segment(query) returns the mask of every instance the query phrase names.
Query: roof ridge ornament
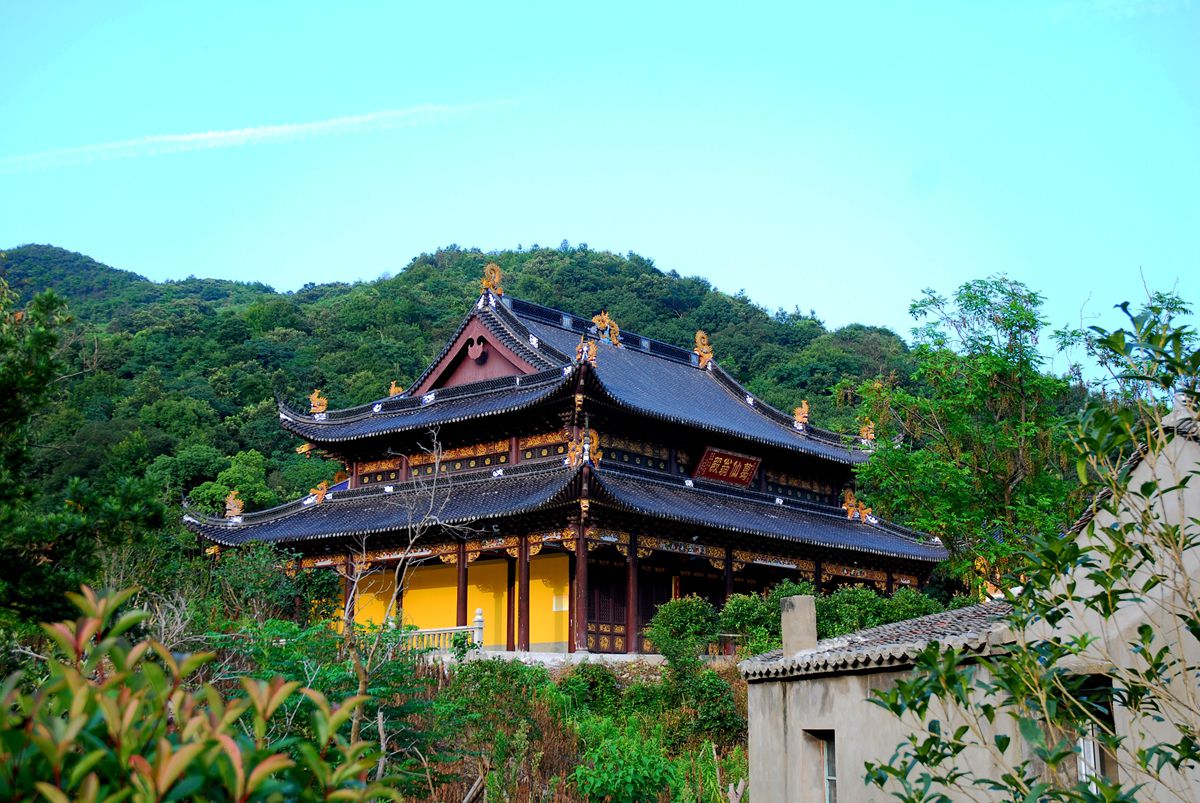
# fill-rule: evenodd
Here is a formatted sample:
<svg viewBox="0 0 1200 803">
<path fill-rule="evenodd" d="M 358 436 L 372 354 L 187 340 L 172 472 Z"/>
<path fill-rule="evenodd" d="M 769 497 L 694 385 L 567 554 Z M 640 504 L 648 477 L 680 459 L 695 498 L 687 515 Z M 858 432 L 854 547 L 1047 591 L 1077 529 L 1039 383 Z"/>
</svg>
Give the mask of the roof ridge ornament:
<svg viewBox="0 0 1200 803">
<path fill-rule="evenodd" d="M 394 380 L 392 380 L 389 387 L 388 394 L 388 398 L 394 398 L 403 394 L 405 389 Z"/>
<path fill-rule="evenodd" d="M 315 389 L 308 397 L 310 404 L 310 414 L 325 413 L 328 408 L 328 399 L 322 396 L 320 389 Z"/>
<path fill-rule="evenodd" d="M 319 505 L 325 501 L 326 497 L 330 495 L 328 480 L 324 480 L 314 488 L 310 489 L 314 503 L 314 504 Z"/>
<path fill-rule="evenodd" d="M 873 449 L 875 440 L 875 424 L 872 419 L 866 418 L 859 431 L 859 438 L 862 446 L 868 449 Z"/>
<path fill-rule="evenodd" d="M 794 409 L 794 426 L 797 430 L 804 431 L 808 425 L 810 414 L 810 409 L 808 399 L 803 399 L 800 405 Z"/>
<path fill-rule="evenodd" d="M 698 356 L 698 367 L 702 370 L 711 370 L 709 366 L 713 360 L 714 356 L 713 350 L 709 342 L 708 334 L 703 330 L 697 330 L 695 337 L 695 349 L 692 351 Z"/>
<path fill-rule="evenodd" d="M 593 316 L 592 321 L 601 340 L 608 342 L 619 348 L 621 347 L 620 336 L 620 328 L 616 322 L 610 318 L 606 308 L 598 314 Z"/>
<path fill-rule="evenodd" d="M 230 519 L 238 517 L 242 514 L 246 503 L 240 498 L 238 489 L 232 489 L 225 499 L 225 518 Z"/>
<path fill-rule="evenodd" d="M 597 349 L 596 342 L 586 340 L 585 336 L 581 335 L 580 342 L 576 348 L 575 359 L 577 363 L 581 363 L 586 362 L 592 366 L 596 366 Z"/>
<path fill-rule="evenodd" d="M 481 282 L 481 292 L 486 293 L 491 293 L 497 296 L 503 296 L 504 291 L 501 285 L 502 277 L 502 272 L 500 266 L 494 262 L 489 262 L 484 269 L 484 276 Z"/>
<path fill-rule="evenodd" d="M 842 509 L 846 511 L 848 520 L 858 519 L 865 524 L 875 524 L 879 520 L 872 515 L 872 508 L 856 498 L 852 490 L 848 488 L 844 492 Z"/>
</svg>

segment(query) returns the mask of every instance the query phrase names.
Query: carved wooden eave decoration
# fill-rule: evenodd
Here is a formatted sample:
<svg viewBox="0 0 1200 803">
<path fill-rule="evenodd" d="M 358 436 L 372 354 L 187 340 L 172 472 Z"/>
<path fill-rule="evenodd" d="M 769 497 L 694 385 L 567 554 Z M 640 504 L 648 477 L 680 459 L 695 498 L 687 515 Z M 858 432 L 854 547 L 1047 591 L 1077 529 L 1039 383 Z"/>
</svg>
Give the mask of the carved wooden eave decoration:
<svg viewBox="0 0 1200 803">
<path fill-rule="evenodd" d="M 702 330 L 698 330 L 695 335 L 695 345 L 694 352 L 698 358 L 698 367 L 703 370 L 707 370 L 714 357 L 714 353 L 709 341 L 708 334 Z"/>
<path fill-rule="evenodd" d="M 567 465 L 573 468 L 578 466 L 587 461 L 597 464 L 603 457 L 603 453 L 600 448 L 600 438 L 599 433 L 593 430 L 588 430 L 580 433 L 578 437 L 572 440 L 568 445 L 567 455 L 565 459 Z"/>
<path fill-rule="evenodd" d="M 592 321 L 600 339 L 613 345 L 619 348 L 621 347 L 620 334 L 620 328 L 615 321 L 613 321 L 606 310 L 602 310 L 598 315 L 592 317 Z"/>
<path fill-rule="evenodd" d="M 484 276 L 481 282 L 481 292 L 485 293 L 489 292 L 497 296 L 503 296 L 504 291 L 501 285 L 502 277 L 502 271 L 498 264 L 493 262 L 486 265 L 484 269 Z"/>
<path fill-rule="evenodd" d="M 309 396 L 310 406 L 310 413 L 314 414 L 327 412 L 329 401 L 324 397 L 319 389 L 315 389 Z"/>
<path fill-rule="evenodd" d="M 304 455 L 307 458 L 311 458 L 313 452 L 316 447 L 311 443 L 306 443 L 295 448 L 295 453 Z"/>
</svg>

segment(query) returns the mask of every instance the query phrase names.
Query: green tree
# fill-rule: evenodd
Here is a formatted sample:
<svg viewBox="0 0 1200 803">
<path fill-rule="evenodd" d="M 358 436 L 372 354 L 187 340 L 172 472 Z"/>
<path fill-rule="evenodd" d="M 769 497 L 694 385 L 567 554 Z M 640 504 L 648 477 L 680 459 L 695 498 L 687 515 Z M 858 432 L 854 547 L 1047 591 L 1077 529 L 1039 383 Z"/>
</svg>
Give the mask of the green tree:
<svg viewBox="0 0 1200 803">
<path fill-rule="evenodd" d="M 940 537 L 951 549 L 955 573 L 966 576 L 978 569 L 983 578 L 995 582 L 1031 536 L 1060 532 L 1076 486 L 1070 465 L 1063 407 L 1070 394 L 1068 382 L 1043 373 L 1038 343 L 1043 324 L 1040 296 L 1015 280 L 1001 277 L 964 283 L 949 300 L 930 291 L 910 308 L 915 319 L 926 322 L 915 331 L 913 389 L 883 378 L 862 384 L 861 420 L 875 423 L 874 459 L 856 468 L 859 491 L 880 514 Z"/>
<path fill-rule="evenodd" d="M 77 587 L 98 569 L 98 549 L 134 539 L 160 522 L 162 510 L 143 483 L 122 477 L 102 494 L 80 479 L 71 479 L 56 498 L 46 495 L 25 473 L 34 434 L 33 419 L 49 403 L 63 366 L 56 353 L 61 329 L 67 322 L 62 302 L 51 293 L 39 294 L 23 309 L 15 308 L 16 295 L 0 280 L 0 385 L 6 389 L 6 403 L 0 411 L 0 485 L 6 492 L 0 507 L 0 608 L 9 623 L 19 625 L 56 616 L 64 610 L 66 592 Z"/>
<path fill-rule="evenodd" d="M 933 644 L 920 655 L 912 675 L 878 694 L 877 702 L 892 713 L 921 723 L 888 761 L 869 764 L 867 780 L 909 803 L 966 799 L 986 791 L 997 800 L 1094 801 L 1193 800 L 1200 780 L 1200 711 L 1195 702 L 1200 615 L 1197 567 L 1200 563 L 1200 523 L 1193 506 L 1200 467 L 1191 456 L 1200 412 L 1200 354 L 1193 329 L 1172 324 L 1169 311 L 1151 303 L 1149 310 L 1128 314 L 1128 326 L 1114 331 L 1094 330 L 1095 343 L 1127 392 L 1092 399 L 1075 429 L 1076 469 L 1093 499 L 1088 516 L 1068 538 L 1055 533 L 1037 533 L 1028 544 L 1021 585 L 1008 595 L 1013 609 L 1006 622 L 1012 641 L 982 657 Z M 1086 745 L 1095 745 L 1116 768 L 1114 772 L 1080 772 Z M 971 753 L 985 761 L 963 761 Z"/>
</svg>

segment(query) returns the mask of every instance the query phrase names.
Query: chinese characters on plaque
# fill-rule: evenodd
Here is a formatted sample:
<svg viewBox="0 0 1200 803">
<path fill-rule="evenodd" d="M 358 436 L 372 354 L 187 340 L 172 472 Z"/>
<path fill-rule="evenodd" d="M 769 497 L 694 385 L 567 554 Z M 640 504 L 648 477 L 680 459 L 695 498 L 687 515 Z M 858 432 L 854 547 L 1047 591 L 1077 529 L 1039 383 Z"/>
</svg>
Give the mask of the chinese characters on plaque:
<svg viewBox="0 0 1200 803">
<path fill-rule="evenodd" d="M 753 479 L 761 462 L 760 458 L 707 448 L 699 462 L 693 476 L 699 479 L 720 481 L 747 487 Z"/>
</svg>

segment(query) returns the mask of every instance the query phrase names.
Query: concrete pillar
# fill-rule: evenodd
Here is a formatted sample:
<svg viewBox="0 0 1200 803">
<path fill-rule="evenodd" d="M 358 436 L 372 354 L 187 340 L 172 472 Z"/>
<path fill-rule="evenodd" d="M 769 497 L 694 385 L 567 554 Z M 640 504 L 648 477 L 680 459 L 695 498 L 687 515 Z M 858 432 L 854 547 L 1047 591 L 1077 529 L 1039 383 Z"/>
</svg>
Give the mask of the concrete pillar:
<svg viewBox="0 0 1200 803">
<path fill-rule="evenodd" d="M 815 605 L 815 597 L 807 594 L 783 598 L 781 604 L 783 652 L 784 656 L 790 656 L 802 650 L 809 649 L 816 646 L 817 636 Z"/>
</svg>

